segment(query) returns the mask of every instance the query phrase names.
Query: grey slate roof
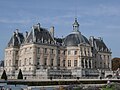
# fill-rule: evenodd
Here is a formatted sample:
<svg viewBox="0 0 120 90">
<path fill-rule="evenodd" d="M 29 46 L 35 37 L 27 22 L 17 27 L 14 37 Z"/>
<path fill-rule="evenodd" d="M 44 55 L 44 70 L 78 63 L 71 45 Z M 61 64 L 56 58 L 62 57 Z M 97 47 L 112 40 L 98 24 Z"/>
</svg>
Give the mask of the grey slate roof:
<svg viewBox="0 0 120 90">
<path fill-rule="evenodd" d="M 68 46 L 78 46 L 78 44 L 84 43 L 89 44 L 89 43 L 88 39 L 84 36 L 77 32 L 78 33 L 72 33 L 67 36 L 66 37 L 64 40 L 63 45 Z"/>
<path fill-rule="evenodd" d="M 111 52 L 109 50 L 102 39 L 98 39 L 94 38 L 93 40 L 94 48 L 98 51 Z"/>
<path fill-rule="evenodd" d="M 24 35 L 23 34 L 18 32 L 14 32 L 14 33 L 10 40 L 8 44 L 8 47 L 13 46 L 20 46 L 24 41 Z"/>
<path fill-rule="evenodd" d="M 26 41 L 24 42 L 30 43 L 31 42 L 41 43 L 45 43 L 49 44 L 47 43 L 52 44 L 54 43 L 54 40 L 48 30 L 45 29 L 40 27 L 41 28 L 33 28 L 33 31 L 32 29 L 29 35 L 28 34 Z"/>
</svg>

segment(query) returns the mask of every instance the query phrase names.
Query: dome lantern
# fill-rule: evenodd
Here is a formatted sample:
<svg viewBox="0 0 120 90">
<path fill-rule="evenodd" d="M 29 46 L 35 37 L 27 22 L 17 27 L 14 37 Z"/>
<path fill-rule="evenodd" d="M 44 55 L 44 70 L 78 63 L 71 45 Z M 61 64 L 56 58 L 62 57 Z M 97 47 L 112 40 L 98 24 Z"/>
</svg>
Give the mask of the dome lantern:
<svg viewBox="0 0 120 90">
<path fill-rule="evenodd" d="M 79 30 L 79 23 L 77 22 L 77 18 L 75 18 L 75 20 L 73 24 L 73 30 L 74 32 L 78 32 Z"/>
</svg>

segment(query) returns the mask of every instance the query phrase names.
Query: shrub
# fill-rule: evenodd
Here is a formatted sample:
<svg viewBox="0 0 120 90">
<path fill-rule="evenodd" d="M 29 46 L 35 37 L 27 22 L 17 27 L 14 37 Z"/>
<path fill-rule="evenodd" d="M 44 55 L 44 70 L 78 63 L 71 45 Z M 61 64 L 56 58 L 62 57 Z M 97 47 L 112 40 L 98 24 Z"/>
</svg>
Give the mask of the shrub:
<svg viewBox="0 0 120 90">
<path fill-rule="evenodd" d="M 7 80 L 7 77 L 5 69 L 2 74 L 1 79 Z"/>
<path fill-rule="evenodd" d="M 23 79 L 23 75 L 21 70 L 20 68 L 17 79 Z"/>
</svg>

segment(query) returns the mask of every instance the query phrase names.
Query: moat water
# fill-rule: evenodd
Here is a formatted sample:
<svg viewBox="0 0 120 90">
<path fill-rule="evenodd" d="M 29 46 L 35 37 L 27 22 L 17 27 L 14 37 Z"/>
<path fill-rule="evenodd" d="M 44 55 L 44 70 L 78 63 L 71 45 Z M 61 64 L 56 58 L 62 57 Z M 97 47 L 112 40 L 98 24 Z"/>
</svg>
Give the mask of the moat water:
<svg viewBox="0 0 120 90">
<path fill-rule="evenodd" d="M 57 90 L 58 87 L 56 86 L 51 87 L 53 86 L 34 86 L 20 85 L 10 85 L 4 84 L 0 84 L 0 90 Z"/>
</svg>

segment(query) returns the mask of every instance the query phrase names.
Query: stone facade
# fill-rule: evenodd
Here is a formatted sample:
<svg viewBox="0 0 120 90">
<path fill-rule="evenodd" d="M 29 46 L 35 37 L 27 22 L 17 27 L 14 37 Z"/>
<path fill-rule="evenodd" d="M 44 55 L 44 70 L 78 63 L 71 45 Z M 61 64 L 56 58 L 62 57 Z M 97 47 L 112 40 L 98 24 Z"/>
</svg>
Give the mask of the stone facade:
<svg viewBox="0 0 120 90">
<path fill-rule="evenodd" d="M 54 37 L 54 27 L 51 27 L 49 31 L 44 28 L 41 27 L 39 23 L 36 25 L 34 25 L 29 33 L 27 31 L 25 36 L 17 30 L 14 32 L 5 50 L 5 55 L 4 68 L 6 71 L 9 78 L 16 78 L 18 73 L 19 69 L 21 69 L 25 79 L 31 79 L 29 78 L 35 79 L 54 78 L 72 78 L 81 77 L 79 78 L 86 77 L 98 77 L 99 75 L 99 70 L 103 70 L 103 71 L 107 70 L 111 70 L 111 52 L 107 47 L 101 38 L 96 39 L 92 36 L 89 40 L 84 36 L 83 36 L 79 30 L 79 25 L 77 21 L 77 19 L 75 19 L 75 21 L 73 25 L 73 31 L 67 36 L 63 38 L 58 38 Z"/>
</svg>

